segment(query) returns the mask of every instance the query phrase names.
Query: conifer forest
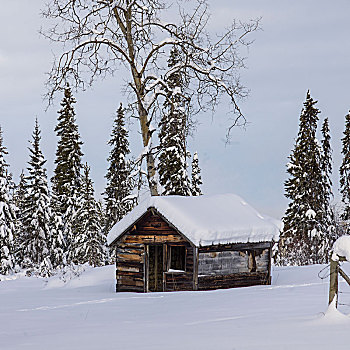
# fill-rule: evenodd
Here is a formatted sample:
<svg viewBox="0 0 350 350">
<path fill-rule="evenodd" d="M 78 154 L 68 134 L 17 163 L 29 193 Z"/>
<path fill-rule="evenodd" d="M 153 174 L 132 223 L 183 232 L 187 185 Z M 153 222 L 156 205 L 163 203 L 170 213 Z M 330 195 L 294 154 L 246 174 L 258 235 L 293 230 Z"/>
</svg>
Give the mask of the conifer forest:
<svg viewBox="0 0 350 350">
<path fill-rule="evenodd" d="M 242 85 L 237 72 L 245 65 L 241 50 L 253 43 L 249 38 L 260 29 L 260 18 L 245 22 L 234 22 L 224 35 L 213 40 L 206 32 L 205 24 L 210 18 L 208 3 L 203 0 L 195 1 L 193 16 L 187 16 L 180 7 L 178 22 L 164 26 L 157 20 L 167 8 L 159 1 L 149 1 L 149 7 L 141 7 L 131 2 L 126 9 L 122 3 L 105 1 L 85 5 L 80 2 L 55 0 L 42 10 L 43 18 L 57 24 L 41 28 L 41 36 L 58 46 L 64 44 L 66 49 L 54 60 L 47 81 L 47 101 L 51 105 L 56 95 L 61 100 L 54 131 L 56 135 L 53 176 L 48 178 L 47 161 L 41 149 L 42 133 L 38 119 L 33 120 L 33 130 L 28 149 L 28 159 L 18 180 L 15 180 L 7 160 L 6 130 L 0 129 L 0 182 L 1 186 L 0 229 L 0 271 L 4 275 L 25 269 L 30 274 L 48 276 L 65 267 L 86 264 L 97 266 L 113 263 L 115 253 L 107 248 L 106 237 L 113 226 L 135 207 L 146 194 L 159 195 L 199 196 L 203 194 L 200 158 L 197 151 L 189 148 L 189 139 L 196 135 L 196 115 L 217 107 L 224 96 L 234 112 L 227 130 L 227 141 L 235 127 L 245 125 L 247 120 L 239 101 L 247 95 L 247 88 Z M 289 202 L 282 219 L 283 227 L 279 241 L 275 242 L 274 261 L 277 265 L 302 265 L 327 263 L 332 246 L 338 237 L 347 233 L 350 214 L 350 116 L 346 114 L 342 147 L 342 161 L 339 171 L 341 201 L 334 202 L 333 168 L 331 134 L 328 117 L 320 119 L 316 101 L 308 90 L 299 119 L 299 129 L 286 169 L 287 178 L 284 184 L 284 195 Z M 120 102 L 116 109 L 108 143 L 109 153 L 104 156 L 109 165 L 105 172 L 105 187 L 103 193 L 96 193 L 90 172 L 94 165 L 83 162 L 82 141 L 79 130 L 79 121 L 83 116 L 76 115 L 74 92 L 93 84 L 101 76 L 113 75 L 121 62 L 130 74 L 125 86 L 130 98 Z M 129 118 L 135 118 L 139 124 L 143 150 L 139 155 L 130 149 Z M 159 41 L 157 36 L 166 34 L 166 39 Z M 85 75 L 79 71 L 84 67 L 89 70 Z M 94 16 L 99 17 L 99 24 L 94 24 Z M 76 40 L 86 38 L 79 46 Z"/>
<path fill-rule="evenodd" d="M 110 151 L 107 159 L 109 164 L 106 174 L 106 187 L 101 200 L 97 200 L 93 182 L 90 176 L 90 165 L 82 162 L 82 143 L 74 105 L 76 101 L 68 84 L 64 90 L 55 130 L 58 140 L 56 149 L 54 174 L 52 178 L 48 179 L 46 167 L 46 160 L 41 150 L 41 130 L 37 119 L 35 120 L 26 169 L 21 175 L 18 184 L 14 182 L 6 158 L 7 153 L 2 129 L 0 133 L 1 225 L 1 274 L 5 275 L 24 269 L 28 275 L 50 276 L 56 272 L 68 266 L 73 270 L 79 265 L 87 264 L 95 267 L 113 263 L 113 251 L 107 247 L 106 236 L 115 223 L 122 219 L 138 202 L 145 188 L 145 179 L 142 170 L 142 155 L 138 158 L 130 154 L 128 135 L 128 131 L 125 127 L 125 110 L 121 103 L 115 114 L 115 118 L 109 141 Z M 197 152 L 193 154 L 192 166 L 189 170 L 188 163 L 191 156 L 187 146 L 183 123 L 186 123 L 186 115 L 169 112 L 165 114 L 160 122 L 159 169 L 161 195 L 202 195 L 200 185 L 202 184 Z"/>
</svg>

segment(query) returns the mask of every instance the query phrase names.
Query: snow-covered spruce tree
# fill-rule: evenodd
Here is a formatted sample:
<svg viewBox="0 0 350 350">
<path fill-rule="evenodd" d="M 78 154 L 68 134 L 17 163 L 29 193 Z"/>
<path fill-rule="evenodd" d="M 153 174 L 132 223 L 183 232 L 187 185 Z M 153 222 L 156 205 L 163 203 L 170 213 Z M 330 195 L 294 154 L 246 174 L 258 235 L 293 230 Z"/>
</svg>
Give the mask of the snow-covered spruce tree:
<svg viewBox="0 0 350 350">
<path fill-rule="evenodd" d="M 202 192 L 200 186 L 202 185 L 202 181 L 200 173 L 201 173 L 201 170 L 199 166 L 198 154 L 196 151 L 193 155 L 192 164 L 191 188 L 192 196 L 198 196 L 202 195 Z"/>
<path fill-rule="evenodd" d="M 72 255 L 69 260 L 76 264 L 82 264 L 87 263 L 94 267 L 103 265 L 105 261 L 105 254 L 106 250 L 105 237 L 103 233 L 103 229 L 101 223 L 100 211 L 98 207 L 98 204 L 94 198 L 93 182 L 90 178 L 90 168 L 87 164 L 83 166 L 84 172 L 82 179 L 81 197 L 79 199 L 81 204 L 74 221 L 76 227 L 76 231 L 72 245 Z"/>
<path fill-rule="evenodd" d="M 344 136 L 342 139 L 342 151 L 343 159 L 340 168 L 340 192 L 342 196 L 343 209 L 341 215 L 341 219 L 348 223 L 350 222 L 350 111 L 345 117 L 345 125 Z"/>
<path fill-rule="evenodd" d="M 81 149 L 82 143 L 76 122 L 74 106 L 76 102 L 71 92 L 69 85 L 67 85 L 64 91 L 64 97 L 61 103 L 61 109 L 58 113 L 58 123 L 55 129 L 56 134 L 59 138 L 56 153 L 54 175 L 52 179 L 52 188 L 57 200 L 58 210 L 62 215 L 66 213 L 68 206 L 69 199 L 75 196 L 79 195 L 79 191 L 81 180 L 81 170 L 82 166 L 81 159 L 83 155 Z"/>
<path fill-rule="evenodd" d="M 44 166 L 46 162 L 40 148 L 41 133 L 39 127 L 37 119 L 36 121 L 31 143 L 29 148 L 30 154 L 28 164 L 28 173 L 26 191 L 24 199 L 21 223 L 22 229 L 21 235 L 19 239 L 20 243 L 20 249 L 22 257 L 22 267 L 27 268 L 38 268 L 43 275 L 50 275 L 52 267 L 50 260 L 50 250 L 51 234 L 50 225 L 51 213 L 49 191 L 46 170 Z"/>
<path fill-rule="evenodd" d="M 13 198 L 14 202 L 18 210 L 19 214 L 17 217 L 20 220 L 24 201 L 25 199 L 25 195 L 27 191 L 27 179 L 23 170 L 21 171 L 19 182 L 15 189 Z"/>
<path fill-rule="evenodd" d="M 163 188 L 163 195 L 176 195 L 187 196 L 191 195 L 190 183 L 187 170 L 187 152 L 186 148 L 187 124 L 188 99 L 184 95 L 184 86 L 185 84 L 183 75 L 181 71 L 175 71 L 167 77 L 167 84 L 166 99 L 164 104 L 163 115 L 159 125 L 160 130 L 159 135 L 159 150 L 158 167 L 159 181 Z M 168 63 L 169 68 L 175 67 L 181 63 L 181 55 L 175 46 L 171 51 Z"/>
<path fill-rule="evenodd" d="M 63 235 L 64 233 L 64 229 L 61 217 L 52 212 L 50 224 L 51 231 L 50 250 L 50 260 L 53 268 L 61 268 L 66 265 L 65 242 Z"/>
<path fill-rule="evenodd" d="M 21 251 L 19 248 L 20 244 L 21 235 L 23 231 L 22 224 L 26 192 L 27 194 L 27 178 L 23 170 L 20 175 L 20 179 L 18 184 L 15 188 L 13 199 L 16 209 L 16 226 L 15 249 L 16 247 L 15 253 L 16 263 L 20 264 L 23 260 L 23 256 Z"/>
<path fill-rule="evenodd" d="M 50 254 L 50 258 L 53 268 L 61 268 L 66 265 L 66 243 L 64 237 L 64 226 L 63 219 L 60 213 L 56 212 L 56 206 L 57 200 L 51 192 L 51 210 L 50 227 L 51 231 Z"/>
<path fill-rule="evenodd" d="M 58 113 L 58 123 L 55 130 L 59 138 L 56 153 L 54 175 L 52 179 L 52 183 L 53 201 L 52 205 L 57 215 L 62 218 L 63 230 L 63 235 L 65 242 L 66 251 L 70 251 L 70 246 L 74 232 L 73 222 L 75 213 L 79 208 L 78 198 L 80 197 L 82 158 L 83 154 L 81 150 L 82 143 L 78 129 L 75 116 L 74 105 L 76 102 L 72 95 L 70 87 L 67 85 L 64 91 L 64 97 L 61 103 L 61 109 Z"/>
<path fill-rule="evenodd" d="M 10 195 L 11 181 L 11 177 L 8 173 L 8 165 L 5 160 L 5 156 L 7 151 L 3 144 L 3 136 L 1 126 L 0 128 L 0 274 L 7 274 L 11 272 L 14 267 L 15 260 L 14 253 L 15 250 L 14 245 L 16 230 L 15 224 L 16 220 L 16 208 Z"/>
<path fill-rule="evenodd" d="M 326 175 L 329 169 L 328 160 L 326 161 L 322 154 L 322 148 L 316 137 L 317 126 L 319 110 L 314 106 L 317 102 L 312 99 L 308 90 L 304 107 L 301 113 L 298 136 L 287 167 L 287 171 L 291 177 L 285 182 L 285 196 L 291 200 L 283 218 L 284 226 L 278 245 L 278 250 L 277 263 L 281 265 L 303 265 L 315 263 L 323 263 L 327 261 L 328 235 L 329 223 L 325 217 L 325 198 L 331 194 L 325 194 L 327 185 L 325 183 Z M 323 167 L 328 167 L 326 171 Z"/>
<path fill-rule="evenodd" d="M 51 179 L 53 192 L 54 205 L 57 205 L 57 211 L 61 213 L 62 215 L 65 214 L 73 196 L 77 197 L 77 192 L 79 192 L 81 172 L 81 159 L 82 155 L 81 146 L 82 144 L 76 122 L 74 106 L 76 101 L 72 95 L 69 85 L 67 84 L 61 104 L 61 109 L 58 113 L 58 122 L 55 131 L 59 139 L 57 144 L 54 174 L 53 178 Z"/>
<path fill-rule="evenodd" d="M 124 110 L 121 103 L 120 105 L 113 125 L 110 139 L 108 143 L 111 149 L 108 159 L 109 167 L 106 175 L 107 183 L 104 194 L 106 222 L 104 230 L 107 234 L 117 221 L 118 221 L 134 207 L 135 203 L 135 198 L 131 195 L 134 188 L 134 182 L 131 176 L 131 162 L 127 158 L 130 152 L 129 148 L 128 133 L 125 127 L 124 114 Z"/>
<path fill-rule="evenodd" d="M 333 196 L 332 189 L 332 182 L 331 178 L 332 172 L 332 155 L 331 140 L 328 117 L 324 119 L 321 130 L 322 137 L 321 142 L 321 168 L 323 177 L 322 186 L 321 199 L 323 203 L 323 217 L 321 220 L 322 226 L 323 224 L 323 229 L 326 234 L 324 238 L 324 258 L 325 262 L 328 262 L 329 254 L 334 242 L 338 237 L 336 232 L 335 221 L 335 215 L 334 211 L 331 206 L 331 200 Z"/>
</svg>

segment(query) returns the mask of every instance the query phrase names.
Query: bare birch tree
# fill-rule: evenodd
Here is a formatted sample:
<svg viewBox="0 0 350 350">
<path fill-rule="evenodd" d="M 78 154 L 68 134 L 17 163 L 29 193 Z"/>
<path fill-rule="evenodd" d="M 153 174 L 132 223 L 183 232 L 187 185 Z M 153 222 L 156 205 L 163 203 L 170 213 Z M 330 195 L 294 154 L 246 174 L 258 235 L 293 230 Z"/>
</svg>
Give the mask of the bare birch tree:
<svg viewBox="0 0 350 350">
<path fill-rule="evenodd" d="M 160 0 L 50 0 L 42 14 L 54 24 L 48 29 L 43 29 L 42 33 L 53 42 L 62 43 L 63 53 L 56 58 L 49 76 L 49 100 L 53 99 L 54 93 L 63 88 L 67 80 L 78 89 L 94 83 L 97 78 L 113 75 L 123 66 L 130 72 L 130 78 L 127 85 L 132 93 L 133 107 L 140 124 L 143 144 L 146 150 L 147 174 L 151 195 L 158 195 L 155 177 L 155 162 L 150 143 L 152 133 L 151 122 L 160 110 L 159 106 L 166 98 L 171 105 L 170 93 L 171 89 L 167 84 L 167 77 L 177 71 L 181 71 L 186 77 L 188 84 L 186 95 L 192 97 L 192 107 L 196 110 L 214 109 L 223 95 L 227 96 L 232 106 L 233 119 L 231 127 L 246 121 L 238 105 L 238 99 L 246 96 L 247 91 L 240 82 L 239 72 L 244 66 L 244 59 L 239 52 L 241 48 L 250 44 L 248 35 L 259 28 L 259 18 L 245 23 L 236 20 L 220 35 L 212 36 L 205 30 L 210 16 L 207 0 L 181 1 L 171 6 Z M 167 64 L 167 58 L 172 47 L 176 47 L 181 51 L 184 59 L 170 69 Z M 194 4 L 192 11 L 187 8 Z"/>
</svg>

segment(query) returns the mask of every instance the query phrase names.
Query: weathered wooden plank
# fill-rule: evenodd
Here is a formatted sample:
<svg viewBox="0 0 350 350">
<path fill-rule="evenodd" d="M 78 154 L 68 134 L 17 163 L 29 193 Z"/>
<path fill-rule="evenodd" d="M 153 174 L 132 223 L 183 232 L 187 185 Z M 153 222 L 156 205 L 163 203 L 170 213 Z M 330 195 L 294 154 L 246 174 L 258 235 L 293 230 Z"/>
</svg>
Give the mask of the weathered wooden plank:
<svg viewBox="0 0 350 350">
<path fill-rule="evenodd" d="M 125 242 L 130 243 L 166 243 L 179 242 L 183 242 L 182 236 L 176 235 L 128 235 L 125 238 Z"/>
<path fill-rule="evenodd" d="M 168 225 L 164 223 L 160 223 L 153 223 L 145 225 L 146 224 L 140 225 L 136 228 L 136 232 L 143 231 L 166 231 L 173 232 L 175 233 L 176 231 Z"/>
<path fill-rule="evenodd" d="M 120 265 L 116 267 L 116 270 L 119 271 L 128 272 L 142 272 L 142 270 L 140 271 L 140 268 L 139 267 L 135 267 L 123 266 Z"/>
<path fill-rule="evenodd" d="M 121 267 L 128 267 L 141 269 L 139 270 L 141 271 L 145 270 L 142 268 L 144 267 L 143 263 L 138 262 L 134 262 L 128 261 L 127 262 L 117 261 L 116 264 L 116 268 Z"/>
<path fill-rule="evenodd" d="M 143 256 L 135 254 L 117 254 L 117 262 L 135 262 L 142 263 L 143 261 Z"/>
<path fill-rule="evenodd" d="M 167 283 L 170 282 L 188 282 L 192 283 L 193 281 L 193 274 L 185 273 L 171 273 L 167 272 L 165 275 L 165 279 Z"/>
<path fill-rule="evenodd" d="M 236 274 L 226 275 L 204 276 L 199 276 L 198 281 L 198 290 L 207 290 L 223 288 L 231 288 L 248 286 L 259 285 L 264 285 L 269 284 L 269 277 L 268 273 L 254 272 L 256 273 Z"/>
<path fill-rule="evenodd" d="M 157 235 L 162 236 L 173 235 L 177 235 L 176 231 L 168 229 L 158 229 L 160 230 L 154 229 L 150 229 L 148 230 L 144 229 L 140 229 L 132 233 L 132 235 L 138 236 L 139 235 L 146 235 L 144 236 L 151 235 Z M 185 242 L 187 242 L 183 239 L 182 237 L 182 241 Z M 180 235 L 179 237 L 181 237 Z"/>
<path fill-rule="evenodd" d="M 187 241 L 182 240 L 184 241 L 172 242 L 168 242 L 166 243 L 170 245 L 168 246 L 183 246 L 187 248 L 187 249 L 191 249 L 192 248 L 192 244 L 191 246 Z"/>
<path fill-rule="evenodd" d="M 144 285 L 143 279 L 140 279 L 135 277 L 117 276 L 117 284 L 123 285 L 126 286 L 130 286 L 143 287 Z"/>
<path fill-rule="evenodd" d="M 116 252 L 118 253 L 116 254 L 131 254 L 142 255 L 144 252 L 144 248 L 133 248 L 130 247 L 126 248 L 117 248 Z"/>
<path fill-rule="evenodd" d="M 194 258 L 193 275 L 193 282 L 194 290 L 198 290 L 198 264 L 199 256 L 198 249 L 196 246 L 194 249 L 193 247 Z"/>
<path fill-rule="evenodd" d="M 233 250 L 231 251 L 241 250 L 262 249 L 271 248 L 272 244 L 271 242 L 261 242 L 257 243 L 236 243 L 232 244 L 216 245 L 205 246 L 199 247 L 199 253 L 210 252 L 215 252 Z"/>
<path fill-rule="evenodd" d="M 144 292 L 144 287 L 142 286 L 130 286 L 122 285 L 117 283 L 116 286 L 116 291 L 119 292 L 137 292 L 141 293 Z"/>
<path fill-rule="evenodd" d="M 127 271 L 117 270 L 116 273 L 116 277 L 133 277 L 138 278 L 143 280 L 143 272 L 135 271 Z"/>
<path fill-rule="evenodd" d="M 125 249 L 129 248 L 134 249 L 144 249 L 144 244 L 140 243 L 142 244 L 132 243 L 121 242 L 117 244 L 117 248 Z"/>
</svg>

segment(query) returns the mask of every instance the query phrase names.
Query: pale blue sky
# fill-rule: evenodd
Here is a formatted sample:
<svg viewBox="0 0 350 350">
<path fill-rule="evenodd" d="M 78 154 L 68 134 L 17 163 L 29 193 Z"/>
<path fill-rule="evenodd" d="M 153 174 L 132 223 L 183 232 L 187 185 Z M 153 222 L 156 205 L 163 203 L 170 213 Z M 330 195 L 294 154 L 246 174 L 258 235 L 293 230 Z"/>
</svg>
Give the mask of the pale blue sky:
<svg viewBox="0 0 350 350">
<path fill-rule="evenodd" d="M 210 114 L 198 116 L 199 126 L 190 144 L 191 151 L 198 150 L 204 181 L 203 191 L 208 194 L 231 192 L 237 193 L 262 212 L 277 217 L 282 216 L 287 204 L 283 194 L 283 183 L 286 178 L 285 166 L 297 133 L 299 115 L 307 90 L 319 101 L 318 106 L 322 113 L 320 118 L 329 117 L 334 151 L 334 192 L 338 193 L 338 172 L 344 117 L 350 107 L 349 65 L 350 59 L 350 28 L 348 21 L 350 3 L 344 0 L 330 1 L 249 0 L 245 1 L 208 0 L 212 10 L 211 30 L 219 30 L 230 23 L 233 18 L 246 19 L 262 16 L 262 30 L 254 35 L 255 42 L 248 52 L 247 70 L 242 72 L 242 81 L 251 91 L 250 97 L 241 104 L 249 122 L 246 130 L 235 129 L 232 134 L 232 145 L 225 145 L 225 133 L 228 125 L 227 106 L 221 105 L 213 119 Z M 38 15 L 45 0 L 11 0 L 2 5 L 0 16 L 0 122 L 4 131 L 4 140 L 9 152 L 8 160 L 16 180 L 28 157 L 27 148 L 34 124 L 34 117 L 38 117 L 42 128 L 43 148 L 50 177 L 52 173 L 56 141 L 54 132 L 59 100 L 46 112 L 42 96 L 45 92 L 45 73 L 50 69 L 54 47 L 47 41 L 39 36 L 38 31 L 44 20 Z M 107 143 L 113 119 L 113 113 L 121 101 L 127 101 L 120 92 L 122 79 L 115 77 L 98 83 L 90 90 L 77 94 L 77 118 L 84 143 L 84 160 L 90 164 L 97 192 L 103 192 L 108 152 Z M 132 147 L 135 154 L 140 150 L 139 135 L 134 132 L 132 136 Z"/>
</svg>

